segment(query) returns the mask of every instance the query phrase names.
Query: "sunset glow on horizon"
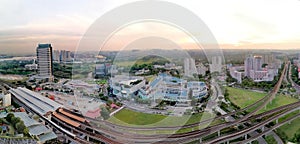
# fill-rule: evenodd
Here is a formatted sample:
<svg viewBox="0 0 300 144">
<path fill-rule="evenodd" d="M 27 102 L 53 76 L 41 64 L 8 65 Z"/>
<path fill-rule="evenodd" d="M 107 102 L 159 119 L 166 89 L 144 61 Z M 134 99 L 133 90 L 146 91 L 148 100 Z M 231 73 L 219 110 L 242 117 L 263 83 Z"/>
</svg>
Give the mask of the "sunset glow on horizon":
<svg viewBox="0 0 300 144">
<path fill-rule="evenodd" d="M 219 47 L 223 49 L 300 49 L 300 1 L 296 0 L 284 1 L 285 0 L 273 1 L 270 0 L 262 2 L 257 0 L 253 1 L 242 2 L 233 0 L 227 1 L 219 1 L 215 0 L 209 1 L 192 1 L 186 2 L 177 0 L 175 1 L 170 1 L 183 7 L 191 11 L 204 21 L 214 35 L 219 44 Z M 78 43 L 91 24 L 105 13 L 119 6 L 133 1 L 110 1 L 106 0 L 102 1 L 79 1 L 75 3 L 71 1 L 39 1 L 35 0 L 25 1 L 14 1 L 4 0 L 0 6 L 0 18 L 6 21 L 0 21 L 0 48 L 1 54 L 11 54 L 34 53 L 38 43 L 51 43 L 55 49 L 75 51 Z M 152 22 L 135 24 L 125 27 L 109 40 L 103 50 L 120 50 L 124 46 L 137 39 L 148 36 L 159 36 L 170 39 L 185 49 L 197 49 L 198 47 L 191 37 L 176 27 L 159 23 Z"/>
</svg>

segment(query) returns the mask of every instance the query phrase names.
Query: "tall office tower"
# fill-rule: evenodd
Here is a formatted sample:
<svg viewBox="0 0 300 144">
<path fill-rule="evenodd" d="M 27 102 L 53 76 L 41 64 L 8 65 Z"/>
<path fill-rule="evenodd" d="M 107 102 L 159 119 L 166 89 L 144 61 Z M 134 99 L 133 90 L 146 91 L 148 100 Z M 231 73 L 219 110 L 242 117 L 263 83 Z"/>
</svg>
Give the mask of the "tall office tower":
<svg viewBox="0 0 300 144">
<path fill-rule="evenodd" d="M 195 60 L 192 58 L 185 58 L 184 61 L 184 74 L 187 76 L 192 76 L 193 74 L 197 74 L 197 70 L 195 64 Z"/>
<path fill-rule="evenodd" d="M 210 65 L 210 71 L 213 72 L 221 72 L 222 68 L 222 60 L 221 56 L 213 56 L 212 59 L 212 63 Z"/>
<path fill-rule="evenodd" d="M 262 57 L 260 56 L 254 56 L 253 66 L 253 70 L 256 71 L 260 71 L 262 68 Z"/>
<path fill-rule="evenodd" d="M 38 75 L 40 78 L 47 79 L 51 81 L 53 79 L 52 68 L 52 49 L 51 44 L 38 44 L 38 47 L 36 49 L 37 54 L 38 68 Z"/>
<path fill-rule="evenodd" d="M 244 62 L 245 69 L 244 67 L 245 71 L 245 76 L 250 77 L 250 71 L 253 70 L 253 60 L 254 62 L 253 57 L 254 56 L 250 55 L 248 56 L 247 56 Z"/>
</svg>

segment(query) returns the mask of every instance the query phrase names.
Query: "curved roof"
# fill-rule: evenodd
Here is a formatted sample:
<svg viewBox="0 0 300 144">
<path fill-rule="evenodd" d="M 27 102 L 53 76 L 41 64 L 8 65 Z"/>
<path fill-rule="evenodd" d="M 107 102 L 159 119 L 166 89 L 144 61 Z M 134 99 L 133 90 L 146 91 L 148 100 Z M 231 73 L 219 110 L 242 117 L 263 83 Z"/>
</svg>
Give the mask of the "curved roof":
<svg viewBox="0 0 300 144">
<path fill-rule="evenodd" d="M 85 118 L 78 116 L 63 110 L 64 109 L 59 109 L 58 111 L 64 115 L 66 115 L 66 116 L 74 119 L 81 122 L 85 122 L 87 120 Z"/>
<path fill-rule="evenodd" d="M 80 125 L 80 124 L 70 119 L 69 119 L 62 115 L 55 112 L 53 112 L 53 116 L 66 123 L 75 127 L 79 127 Z"/>
</svg>

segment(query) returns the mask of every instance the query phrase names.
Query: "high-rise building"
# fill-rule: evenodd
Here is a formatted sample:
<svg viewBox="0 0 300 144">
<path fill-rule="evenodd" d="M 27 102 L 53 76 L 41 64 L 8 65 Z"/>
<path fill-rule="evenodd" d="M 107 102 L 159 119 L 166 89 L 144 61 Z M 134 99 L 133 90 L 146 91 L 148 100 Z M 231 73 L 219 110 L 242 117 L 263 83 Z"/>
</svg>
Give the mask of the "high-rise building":
<svg viewBox="0 0 300 144">
<path fill-rule="evenodd" d="M 38 72 L 38 76 L 41 78 L 45 78 L 51 80 L 53 79 L 52 68 L 52 49 L 51 44 L 38 44 L 38 47 L 36 48 L 37 56 Z"/>
<path fill-rule="evenodd" d="M 107 63 L 103 64 L 97 64 L 95 67 L 95 77 L 100 77 L 98 76 L 102 77 L 100 76 L 110 75 L 108 74 L 114 75 L 118 73 L 118 70 L 116 65 L 111 65 L 110 63 Z"/>
<path fill-rule="evenodd" d="M 258 71 L 260 71 L 262 68 L 262 57 L 260 56 L 254 56 L 253 66 L 253 70 Z"/>
<path fill-rule="evenodd" d="M 184 61 L 184 74 L 187 76 L 192 76 L 193 74 L 197 74 L 197 72 L 195 64 L 195 60 L 192 58 L 185 58 Z"/>
<path fill-rule="evenodd" d="M 275 60 L 274 55 L 275 54 L 266 54 L 264 55 L 263 55 L 262 59 L 264 64 L 266 64 L 270 65 L 274 63 L 274 58 Z"/>
<path fill-rule="evenodd" d="M 201 63 L 196 66 L 197 67 L 197 71 L 199 75 L 205 76 L 207 69 L 207 67 L 206 67 Z"/>
<path fill-rule="evenodd" d="M 58 50 L 54 50 L 53 53 L 53 61 L 56 62 L 60 62 L 60 51 Z"/>
<path fill-rule="evenodd" d="M 60 63 L 71 62 L 72 60 L 71 52 L 69 51 L 64 50 L 58 51 L 60 50 L 54 50 L 53 53 L 53 61 L 56 62 Z"/>
<path fill-rule="evenodd" d="M 253 57 L 254 56 L 250 55 L 247 57 L 246 58 L 244 62 L 245 70 L 245 76 L 250 77 L 250 71 L 253 70 Z"/>
<path fill-rule="evenodd" d="M 222 68 L 222 57 L 220 56 L 213 56 L 212 59 L 212 63 L 210 65 L 210 71 L 213 72 L 221 72 Z"/>
<path fill-rule="evenodd" d="M 62 50 L 61 49 L 60 58 L 60 62 L 67 62 L 71 61 L 71 52 L 70 51 Z"/>
<path fill-rule="evenodd" d="M 276 69 L 264 68 L 262 68 L 262 65 L 265 60 L 261 57 L 263 56 L 254 56 L 254 57 L 251 55 L 247 57 L 246 58 L 244 62 L 245 72 L 245 76 L 246 76 L 257 82 L 262 81 L 271 81 L 273 80 L 275 75 L 277 75 Z M 271 57 L 271 61 L 273 61 L 272 55 Z"/>
</svg>

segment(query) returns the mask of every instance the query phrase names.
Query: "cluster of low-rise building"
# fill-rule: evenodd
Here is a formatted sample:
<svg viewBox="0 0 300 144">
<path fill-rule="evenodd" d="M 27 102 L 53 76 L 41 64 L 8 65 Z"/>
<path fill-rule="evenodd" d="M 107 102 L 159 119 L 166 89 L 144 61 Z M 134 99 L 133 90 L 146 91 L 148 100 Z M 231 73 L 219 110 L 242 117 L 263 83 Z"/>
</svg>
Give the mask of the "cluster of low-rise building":
<svg viewBox="0 0 300 144">
<path fill-rule="evenodd" d="M 153 65 L 154 68 L 162 68 L 167 70 L 171 70 L 174 69 L 178 70 L 182 69 L 182 66 L 178 66 L 174 63 L 166 63 L 163 65 Z"/>
<path fill-rule="evenodd" d="M 144 77 L 138 76 L 134 76 L 118 75 L 110 79 L 110 85 L 113 90 L 113 94 L 120 97 L 128 97 L 132 96 L 137 97 L 144 99 L 148 99 L 152 100 L 161 99 L 171 101 L 184 102 L 188 102 L 192 99 L 198 99 L 207 95 L 207 88 L 205 82 L 193 81 L 188 81 L 180 78 L 174 77 L 168 74 L 164 73 L 160 73 L 151 81 L 148 82 Z"/>
</svg>

